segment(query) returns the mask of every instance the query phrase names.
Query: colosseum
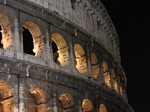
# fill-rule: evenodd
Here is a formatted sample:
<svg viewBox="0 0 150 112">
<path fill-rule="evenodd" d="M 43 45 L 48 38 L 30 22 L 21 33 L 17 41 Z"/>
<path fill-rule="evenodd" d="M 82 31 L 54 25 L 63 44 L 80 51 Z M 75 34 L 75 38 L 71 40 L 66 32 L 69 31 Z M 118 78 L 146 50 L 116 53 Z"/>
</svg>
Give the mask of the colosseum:
<svg viewBox="0 0 150 112">
<path fill-rule="evenodd" d="M 123 69 L 121 63 L 119 48 L 119 39 L 114 26 L 105 8 L 100 0 L 0 0 L 0 112 L 133 112 L 132 107 L 129 105 L 126 92 L 126 88 L 127 80 Z"/>
</svg>

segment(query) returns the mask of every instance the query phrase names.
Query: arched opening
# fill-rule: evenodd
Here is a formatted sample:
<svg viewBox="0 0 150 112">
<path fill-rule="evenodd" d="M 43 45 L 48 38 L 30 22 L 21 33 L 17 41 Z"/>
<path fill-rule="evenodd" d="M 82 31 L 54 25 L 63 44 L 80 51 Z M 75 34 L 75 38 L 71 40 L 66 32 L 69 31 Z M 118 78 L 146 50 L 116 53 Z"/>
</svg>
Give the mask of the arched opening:
<svg viewBox="0 0 150 112">
<path fill-rule="evenodd" d="M 123 90 L 121 85 L 120 88 L 120 95 L 123 96 Z"/>
<path fill-rule="evenodd" d="M 63 93 L 65 94 L 60 95 L 59 100 L 59 112 L 75 112 L 74 109 L 75 105 L 74 107 L 74 101 L 71 95 L 67 93 Z"/>
<path fill-rule="evenodd" d="M 24 47 L 23 49 L 24 53 L 31 54 L 31 55 L 40 56 L 41 53 L 43 48 L 43 38 L 42 33 L 40 29 L 35 23 L 31 22 L 25 22 L 23 26 L 22 25 L 23 29 L 23 33 L 22 31 L 23 35 L 23 47 Z"/>
<path fill-rule="evenodd" d="M 1 34 L 2 28 L 0 23 L 0 48 L 3 48 L 2 37 L 2 32 Z"/>
<path fill-rule="evenodd" d="M 79 72 L 80 73 L 85 74 L 83 75 L 87 75 L 87 65 L 85 53 L 81 45 L 77 44 L 75 44 L 74 47 L 74 51 L 76 64 L 76 68 Z"/>
<path fill-rule="evenodd" d="M 53 40 L 52 44 L 53 56 L 53 60 L 56 64 L 60 65 L 60 63 L 58 59 L 59 57 L 59 53 L 57 52 L 58 50 L 58 48 L 55 42 Z"/>
<path fill-rule="evenodd" d="M 118 87 L 119 94 L 123 97 L 123 90 L 122 85 L 119 77 L 118 80 L 118 84 L 119 82 Z"/>
<path fill-rule="evenodd" d="M 118 91 L 118 84 L 116 78 L 115 72 L 113 68 L 112 71 L 113 82 L 114 88 L 116 91 L 117 93 Z"/>
<path fill-rule="evenodd" d="M 14 112 L 14 94 L 9 84 L 3 81 L 0 81 L 0 112 Z"/>
<path fill-rule="evenodd" d="M 27 112 L 49 112 L 48 99 L 46 94 L 45 91 L 40 88 L 31 88 L 29 91 L 28 95 L 28 99 Z"/>
<path fill-rule="evenodd" d="M 53 57 L 53 61 L 57 64 L 63 66 L 68 66 L 69 61 L 68 46 L 65 40 L 62 35 L 61 35 L 58 33 L 54 33 L 53 35 L 52 33 L 52 38 L 53 42 L 52 43 Z"/>
<path fill-rule="evenodd" d="M 35 55 L 35 53 L 33 51 L 34 47 L 32 34 L 31 34 L 29 30 L 23 27 L 23 49 L 24 53 L 31 54 L 31 55 Z"/>
<path fill-rule="evenodd" d="M 11 41 L 11 31 L 10 28 L 11 30 L 10 26 L 10 22 L 8 18 L 4 13 L 0 12 L 0 48 L 7 49 L 11 48 L 10 47 Z"/>
<path fill-rule="evenodd" d="M 100 68 L 99 67 L 99 63 L 97 58 L 95 54 L 93 53 L 92 52 L 90 56 L 91 58 L 91 64 L 92 74 L 95 80 L 96 79 L 99 77 Z"/>
<path fill-rule="evenodd" d="M 94 110 L 93 103 L 88 99 L 84 99 L 82 103 L 82 106 L 83 112 L 93 112 Z"/>
<path fill-rule="evenodd" d="M 107 112 L 107 110 L 104 104 L 100 104 L 99 111 L 100 112 Z"/>
<path fill-rule="evenodd" d="M 111 81 L 110 72 L 107 64 L 104 60 L 102 63 L 102 67 L 104 76 L 104 80 L 106 85 L 111 88 Z"/>
</svg>

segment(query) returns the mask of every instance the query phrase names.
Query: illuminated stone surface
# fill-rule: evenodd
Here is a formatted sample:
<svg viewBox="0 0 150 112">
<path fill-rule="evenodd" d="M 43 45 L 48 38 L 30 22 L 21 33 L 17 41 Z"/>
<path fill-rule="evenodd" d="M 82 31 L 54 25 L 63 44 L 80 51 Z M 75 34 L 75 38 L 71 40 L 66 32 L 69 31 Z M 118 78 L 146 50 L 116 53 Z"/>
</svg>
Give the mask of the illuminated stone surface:
<svg viewBox="0 0 150 112">
<path fill-rule="evenodd" d="M 126 92 L 126 77 L 120 64 L 119 41 L 115 28 L 105 8 L 99 0 L 0 0 L 0 40 L 1 44 L 0 51 L 0 112 L 134 112 L 128 103 Z M 24 51 L 25 44 L 32 53 Z M 28 35 L 24 32 L 28 30 Z M 30 34 L 31 41 L 28 39 Z"/>
</svg>

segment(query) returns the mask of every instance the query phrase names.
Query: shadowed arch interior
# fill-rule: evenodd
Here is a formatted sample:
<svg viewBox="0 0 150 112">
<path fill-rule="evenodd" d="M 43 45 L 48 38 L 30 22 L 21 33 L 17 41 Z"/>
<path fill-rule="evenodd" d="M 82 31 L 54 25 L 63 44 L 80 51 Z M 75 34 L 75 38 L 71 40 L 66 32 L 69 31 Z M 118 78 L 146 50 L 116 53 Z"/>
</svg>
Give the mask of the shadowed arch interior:
<svg viewBox="0 0 150 112">
<path fill-rule="evenodd" d="M 53 39 L 52 45 L 53 55 L 53 59 L 56 64 L 63 66 L 68 66 L 69 62 L 69 61 L 68 46 L 65 40 L 62 35 L 61 35 L 58 33 L 53 33 L 52 36 L 52 41 Z"/>
<path fill-rule="evenodd" d="M 123 91 L 123 87 L 120 80 L 122 79 L 118 78 L 118 91 L 121 96 L 124 97 Z"/>
<path fill-rule="evenodd" d="M 118 91 L 118 85 L 115 73 L 114 69 L 111 70 L 111 71 L 113 79 L 113 82 L 114 88 L 116 91 L 117 93 Z"/>
<path fill-rule="evenodd" d="M 27 46 L 29 45 L 23 45 L 27 47 L 27 48 L 23 48 L 25 49 L 29 49 L 29 50 L 33 56 L 34 53 L 36 57 L 37 56 L 40 56 L 41 53 L 43 48 L 43 38 L 42 33 L 40 29 L 35 23 L 31 22 L 25 22 L 23 26 L 22 26 L 24 30 L 23 32 L 24 34 L 23 33 L 23 38 L 28 38 L 28 41 L 32 41 L 32 43 L 30 42 L 28 42 L 32 44 L 33 42 L 33 49 L 31 44 L 31 48 L 29 48 Z M 27 41 L 27 39 L 23 39 L 26 41 Z M 28 43 L 23 43 L 26 44 Z M 29 51 L 28 53 L 30 54 Z M 26 32 L 26 36 L 25 34 Z"/>
<path fill-rule="evenodd" d="M 2 28 L 0 23 L 0 48 L 3 48 L 2 39 L 2 32 L 1 34 Z"/>
<path fill-rule="evenodd" d="M 91 58 L 91 64 L 92 74 L 95 80 L 96 79 L 99 77 L 100 68 L 99 67 L 99 63 L 97 58 L 95 54 L 93 53 L 92 52 L 90 56 Z"/>
<path fill-rule="evenodd" d="M 56 64 L 60 65 L 60 63 L 58 59 L 59 57 L 58 48 L 55 42 L 53 41 L 52 40 L 52 44 L 53 56 L 53 60 Z"/>
<path fill-rule="evenodd" d="M 123 90 L 121 85 L 119 86 L 120 94 L 123 98 Z"/>
<path fill-rule="evenodd" d="M 104 76 L 104 80 L 106 85 L 111 88 L 111 81 L 110 72 L 107 64 L 104 60 L 102 63 L 102 68 Z"/>
<path fill-rule="evenodd" d="M 74 112 L 74 101 L 71 95 L 67 93 L 63 93 L 65 94 L 61 94 L 59 98 L 59 112 Z"/>
<path fill-rule="evenodd" d="M 76 68 L 79 72 L 80 73 L 84 74 L 85 76 L 87 73 L 87 64 L 86 60 L 85 53 L 81 45 L 79 44 L 75 44 L 74 47 L 74 51 L 76 64 Z"/>
<path fill-rule="evenodd" d="M 29 90 L 28 97 L 28 108 L 27 112 L 48 112 L 49 110 L 48 104 L 48 100 L 47 95 L 43 89 L 39 88 L 38 88 L 34 87 L 36 88 L 32 88 Z"/>
<path fill-rule="evenodd" d="M 107 112 L 107 110 L 104 104 L 100 104 L 99 111 L 100 112 Z"/>
<path fill-rule="evenodd" d="M 11 32 L 10 23 L 11 25 L 9 18 L 2 12 L 0 12 L 0 19 L 1 33 L 0 34 L 2 39 L 1 40 L 1 45 L 2 43 L 1 48 L 5 49 L 9 49 L 10 48 L 11 40 Z"/>
<path fill-rule="evenodd" d="M 92 112 L 94 110 L 93 103 L 88 99 L 84 99 L 82 103 L 82 106 L 83 112 Z"/>
<path fill-rule="evenodd" d="M 29 30 L 23 27 L 23 49 L 24 53 L 31 54 L 31 55 L 35 55 L 34 51 L 33 53 L 34 46 L 33 42 L 33 38 Z"/>
<path fill-rule="evenodd" d="M 14 112 L 14 94 L 9 84 L 5 82 L 0 80 L 0 112 Z"/>
</svg>

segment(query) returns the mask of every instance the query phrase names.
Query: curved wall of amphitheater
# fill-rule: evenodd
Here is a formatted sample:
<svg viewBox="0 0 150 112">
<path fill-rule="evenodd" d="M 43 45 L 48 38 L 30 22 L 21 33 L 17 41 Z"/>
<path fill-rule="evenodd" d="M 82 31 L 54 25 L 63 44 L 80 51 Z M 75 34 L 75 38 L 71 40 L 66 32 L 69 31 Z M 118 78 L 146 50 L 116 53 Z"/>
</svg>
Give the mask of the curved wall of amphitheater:
<svg viewBox="0 0 150 112">
<path fill-rule="evenodd" d="M 126 88 L 126 77 L 120 64 L 119 43 L 118 37 L 112 22 L 101 2 L 97 0 L 89 1 L 91 0 L 11 0 L 0 0 L 0 76 L 0 112 L 134 112 L 127 101 Z"/>
</svg>

